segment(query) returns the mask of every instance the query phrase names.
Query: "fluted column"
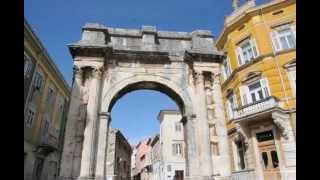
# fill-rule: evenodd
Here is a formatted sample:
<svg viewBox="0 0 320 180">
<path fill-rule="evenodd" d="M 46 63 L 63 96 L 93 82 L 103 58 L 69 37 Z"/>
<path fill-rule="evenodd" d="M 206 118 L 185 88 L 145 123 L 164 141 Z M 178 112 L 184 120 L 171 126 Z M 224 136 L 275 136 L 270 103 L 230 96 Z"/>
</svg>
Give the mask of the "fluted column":
<svg viewBox="0 0 320 180">
<path fill-rule="evenodd" d="M 230 159 L 229 152 L 228 137 L 226 123 L 225 116 L 222 93 L 221 90 L 220 78 L 220 74 L 217 73 L 212 75 L 213 82 L 212 89 L 214 105 L 215 113 L 215 121 L 218 138 L 219 152 L 219 167 L 215 167 L 218 171 L 218 173 L 222 176 L 228 176 L 231 174 Z"/>
<path fill-rule="evenodd" d="M 75 65 L 74 68 L 74 76 L 71 94 L 67 120 L 64 143 L 61 161 L 59 178 L 64 180 L 66 179 L 71 180 L 74 166 L 74 151 L 76 143 L 75 142 L 75 124 L 77 121 L 77 116 L 79 107 L 81 103 L 81 93 L 82 75 L 83 71 L 81 67 Z"/>
<path fill-rule="evenodd" d="M 110 113 L 106 112 L 101 112 L 99 115 L 99 123 L 98 138 L 97 157 L 95 174 L 96 180 L 104 180 L 108 178 L 106 178 L 107 172 L 107 157 L 108 139 L 109 127 L 111 119 Z"/>
<path fill-rule="evenodd" d="M 96 137 L 98 117 L 98 112 L 100 95 L 100 91 L 102 71 L 102 67 L 93 67 L 92 71 L 91 72 L 91 80 L 89 84 L 89 95 L 88 99 L 87 112 L 86 125 L 84 133 L 84 138 L 82 154 L 81 163 L 80 174 L 80 178 L 78 179 L 94 179 L 95 167 L 95 163 L 96 141 Z"/>
<path fill-rule="evenodd" d="M 199 149 L 198 148 L 199 158 L 199 167 L 200 173 L 202 177 L 209 178 L 213 176 L 213 172 L 211 156 L 210 143 L 209 127 L 207 115 L 206 96 L 205 92 L 204 79 L 202 72 L 198 71 L 200 72 L 196 72 L 195 91 L 196 101 L 195 108 L 197 112 L 196 116 L 196 120 L 198 125 L 198 137 L 197 141 Z"/>
</svg>

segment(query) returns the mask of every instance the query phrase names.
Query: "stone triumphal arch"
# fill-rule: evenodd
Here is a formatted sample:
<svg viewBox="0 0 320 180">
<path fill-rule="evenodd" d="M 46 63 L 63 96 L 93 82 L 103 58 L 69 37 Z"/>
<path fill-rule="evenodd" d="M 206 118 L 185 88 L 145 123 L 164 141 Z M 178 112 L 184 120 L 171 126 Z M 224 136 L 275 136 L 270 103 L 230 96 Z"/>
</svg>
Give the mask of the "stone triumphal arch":
<svg viewBox="0 0 320 180">
<path fill-rule="evenodd" d="M 71 44 L 69 48 L 74 60 L 74 76 L 72 94 L 65 135 L 65 139 L 60 170 L 60 179 L 106 179 L 106 170 L 107 162 L 106 158 L 108 130 L 111 119 L 110 113 L 113 105 L 121 96 L 131 91 L 139 89 L 151 89 L 163 92 L 172 98 L 180 108 L 185 131 L 186 179 L 212 179 L 215 174 L 226 176 L 230 174 L 227 137 L 220 86 L 220 73 L 219 64 L 222 59 L 223 55 L 215 49 L 213 38 L 209 31 L 199 30 L 190 33 L 184 32 L 177 32 L 157 31 L 155 27 L 149 26 L 143 26 L 141 30 L 109 28 L 95 23 L 88 23 L 83 28 L 81 41 Z M 213 157 L 211 151 L 211 143 L 218 144 L 220 153 L 218 157 Z"/>
</svg>

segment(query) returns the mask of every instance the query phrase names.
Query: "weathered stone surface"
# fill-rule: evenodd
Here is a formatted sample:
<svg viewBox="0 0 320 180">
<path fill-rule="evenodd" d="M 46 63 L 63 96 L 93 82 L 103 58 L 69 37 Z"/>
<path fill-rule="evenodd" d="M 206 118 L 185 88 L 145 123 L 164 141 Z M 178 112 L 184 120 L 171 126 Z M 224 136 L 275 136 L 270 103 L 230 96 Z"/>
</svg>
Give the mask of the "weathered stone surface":
<svg viewBox="0 0 320 180">
<path fill-rule="evenodd" d="M 218 128 L 224 128 L 222 116 L 222 102 L 216 99 L 221 97 L 219 84 L 214 85 L 210 96 L 214 98 L 210 105 L 211 108 L 207 108 L 206 91 L 204 83 L 204 74 L 210 73 L 214 76 L 220 74 L 220 62 L 223 54 L 216 50 L 212 34 L 208 31 L 198 30 L 191 32 L 177 32 L 157 31 L 155 27 L 145 26 L 140 30 L 112 28 L 97 24 L 87 24 L 83 29 L 82 38 L 79 42 L 68 45 L 74 60 L 74 64 L 85 73 L 75 84 L 81 88 L 74 88 L 72 94 L 77 94 L 80 90 L 80 98 L 82 102 L 71 101 L 70 109 L 76 110 L 81 103 L 87 103 L 83 145 L 81 160 L 80 178 L 94 177 L 93 172 L 100 171 L 102 153 L 105 146 L 101 137 L 106 134 L 106 128 L 102 128 L 101 123 L 105 125 L 97 114 L 104 112 L 111 112 L 112 108 L 116 101 L 124 95 L 134 90 L 143 89 L 157 90 L 166 94 L 176 102 L 180 109 L 183 118 L 186 149 L 186 174 L 188 179 L 211 179 L 215 170 L 215 160 L 212 161 L 210 146 L 209 119 L 216 122 Z M 227 144 L 221 144 L 221 151 L 226 152 L 217 164 L 223 163 L 221 172 L 227 177 L 229 168 L 225 166 L 228 162 Z M 217 132 L 218 141 L 226 141 L 226 134 L 225 129 Z M 104 163 L 108 175 L 108 168 L 114 166 L 114 160 L 108 158 Z M 72 160 L 62 164 L 61 168 L 80 162 Z M 101 76 L 89 75 L 97 68 L 101 70 Z M 67 131 L 74 131 L 72 122 L 67 125 Z M 69 133 L 68 142 L 74 142 L 76 138 Z M 69 120 L 75 122 L 75 114 L 71 113 Z M 74 149 L 65 148 L 65 151 L 76 153 Z M 98 174 L 96 178 L 100 178 L 107 175 Z M 71 176 L 65 173 L 64 177 Z M 208 110 L 212 115 L 208 116 Z M 76 164 L 71 166 L 78 167 Z M 62 161 L 68 160 L 63 158 Z"/>
</svg>

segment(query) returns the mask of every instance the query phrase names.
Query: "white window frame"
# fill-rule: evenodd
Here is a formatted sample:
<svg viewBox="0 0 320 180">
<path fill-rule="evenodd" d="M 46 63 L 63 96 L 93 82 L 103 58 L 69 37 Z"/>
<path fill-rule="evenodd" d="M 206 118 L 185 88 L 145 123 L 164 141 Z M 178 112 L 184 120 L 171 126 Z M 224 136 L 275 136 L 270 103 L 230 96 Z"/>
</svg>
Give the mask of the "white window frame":
<svg viewBox="0 0 320 180">
<path fill-rule="evenodd" d="M 288 71 L 288 75 L 291 87 L 292 87 L 292 89 L 294 97 L 296 97 L 296 68 L 294 65 L 293 67 L 289 67 L 287 71 Z"/>
<path fill-rule="evenodd" d="M 41 91 L 43 86 L 44 80 L 44 78 L 42 74 L 38 71 L 35 73 L 34 82 L 34 86 L 37 90 Z"/>
<path fill-rule="evenodd" d="M 262 78 L 257 81 L 252 82 L 249 84 L 247 84 L 240 86 L 240 90 L 242 106 L 249 104 L 250 104 L 254 103 L 252 99 L 251 94 L 249 90 L 249 86 L 255 83 L 260 82 L 260 84 L 262 91 L 263 95 L 263 99 L 267 98 L 267 97 L 271 96 L 271 92 L 269 86 L 269 84 L 267 78 Z"/>
<path fill-rule="evenodd" d="M 177 132 L 181 132 L 181 124 L 182 123 L 178 122 L 173 123 L 175 124 L 175 131 Z"/>
<path fill-rule="evenodd" d="M 54 101 L 55 101 L 57 95 L 55 89 L 53 87 L 49 87 L 48 90 L 48 104 L 54 105 Z"/>
<path fill-rule="evenodd" d="M 24 54 L 24 60 L 25 58 L 24 63 L 24 77 L 29 77 L 31 70 L 31 69 L 33 65 L 33 63 L 30 58 L 25 52 Z"/>
<path fill-rule="evenodd" d="M 234 114 L 233 114 L 235 109 L 237 108 L 237 103 L 235 95 L 232 91 L 227 97 L 227 104 L 228 112 L 228 116 L 230 120 L 232 119 Z M 230 102 L 232 98 L 233 102 L 233 104 Z"/>
<path fill-rule="evenodd" d="M 296 36 L 295 27 L 294 29 L 293 25 L 287 24 L 285 24 L 274 28 L 273 29 L 270 33 L 270 37 L 272 42 L 273 48 L 274 51 L 277 52 L 289 49 L 295 48 L 296 46 Z M 284 48 L 282 42 L 281 44 L 280 38 L 283 36 L 285 36 L 285 39 L 287 43 L 288 47 L 289 48 Z M 291 34 L 294 41 L 294 45 L 292 47 L 290 44 L 287 37 L 289 36 L 289 32 Z M 279 34 L 279 31 L 284 30 L 286 29 L 288 29 L 291 31 L 286 33 L 288 33 L 287 35 L 283 35 Z"/>
<path fill-rule="evenodd" d="M 31 105 L 33 104 L 29 104 L 29 105 L 26 115 L 25 123 L 26 127 L 30 128 L 34 125 L 33 124 L 36 114 L 36 109 Z M 33 113 L 32 114 L 32 115 L 31 117 L 29 112 Z"/>
<path fill-rule="evenodd" d="M 243 154 L 242 154 L 244 158 L 243 161 L 244 159 L 244 167 L 245 165 L 244 169 L 241 168 L 241 160 L 238 147 L 237 144 L 237 142 L 233 141 L 232 146 L 233 146 L 234 160 L 235 170 L 238 171 L 239 171 L 246 169 L 245 151 L 245 147 L 243 146 L 245 146 L 243 141 L 241 141 L 243 150 Z"/>
<path fill-rule="evenodd" d="M 174 156 L 178 156 L 182 155 L 182 144 L 180 143 L 173 143 L 172 145 L 173 151 L 172 151 Z"/>
<path fill-rule="evenodd" d="M 223 69 L 222 67 L 223 70 L 224 80 L 227 80 L 230 76 L 232 74 L 232 70 L 230 62 L 230 59 L 228 55 L 226 59 L 225 58 L 222 65 Z"/>
<path fill-rule="evenodd" d="M 257 59 L 255 58 L 259 57 L 259 51 L 257 45 L 257 44 L 254 38 L 247 38 L 243 40 L 237 45 L 236 52 L 238 61 L 237 61 L 239 66 L 241 66 L 248 63 L 254 59 Z M 245 48 L 245 52 L 243 48 L 243 47 L 245 44 L 249 44 L 248 48 Z M 249 57 L 249 49 L 252 53 L 252 57 Z M 245 59 L 244 53 L 248 53 L 247 59 Z"/>
</svg>

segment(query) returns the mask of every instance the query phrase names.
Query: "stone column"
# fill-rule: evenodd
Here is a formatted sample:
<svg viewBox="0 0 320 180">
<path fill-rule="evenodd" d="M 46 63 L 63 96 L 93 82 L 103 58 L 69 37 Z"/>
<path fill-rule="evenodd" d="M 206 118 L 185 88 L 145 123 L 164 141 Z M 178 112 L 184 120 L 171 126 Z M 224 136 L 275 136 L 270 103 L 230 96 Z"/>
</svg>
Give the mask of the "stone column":
<svg viewBox="0 0 320 180">
<path fill-rule="evenodd" d="M 66 127 L 65 132 L 64 143 L 62 155 L 61 159 L 60 170 L 59 179 L 64 180 L 71 180 L 74 166 L 74 160 L 75 138 L 75 124 L 77 121 L 77 116 L 81 102 L 81 94 L 82 74 L 83 72 L 81 68 L 82 67 L 74 66 L 74 76 L 71 94 L 69 107 Z"/>
<path fill-rule="evenodd" d="M 195 122 L 195 115 L 187 115 L 183 116 L 181 121 L 185 127 L 183 128 L 184 132 L 185 150 L 186 170 L 185 168 L 186 178 L 195 176 L 197 175 L 198 165 L 199 164 L 198 159 L 197 149 L 196 142 L 197 144 L 195 137 L 196 139 Z"/>
<path fill-rule="evenodd" d="M 108 141 L 109 127 L 111 119 L 110 114 L 111 113 L 105 112 L 101 112 L 99 115 L 99 123 L 98 138 L 97 157 L 95 173 L 96 180 L 103 180 L 107 179 L 107 155 Z"/>
<path fill-rule="evenodd" d="M 204 77 L 202 73 L 203 72 L 196 72 L 195 97 L 196 103 L 194 106 L 197 113 L 196 116 L 196 121 L 198 129 L 197 134 L 198 153 L 199 163 L 199 167 L 201 178 L 209 179 L 213 176 L 213 172 L 211 154 L 210 143 L 209 126 L 207 114 L 206 98 L 204 82 Z"/>
<path fill-rule="evenodd" d="M 92 78 L 89 86 L 89 93 L 87 109 L 87 114 L 86 125 L 84 133 L 84 138 L 82 154 L 81 162 L 80 175 L 79 179 L 84 180 L 90 179 L 94 179 L 95 169 L 95 164 L 96 142 L 96 138 L 98 113 L 100 94 L 101 81 L 102 69 L 101 67 L 93 67 L 91 74 L 91 78 Z"/>
<path fill-rule="evenodd" d="M 220 74 L 213 74 L 212 78 L 213 80 L 213 84 L 212 89 L 215 113 L 215 121 L 219 145 L 218 143 L 219 149 L 219 163 L 218 167 L 213 167 L 218 169 L 218 173 L 222 176 L 229 176 L 231 173 L 229 150 L 228 141 L 228 137 L 224 110 L 223 99 L 221 91 L 220 78 Z"/>
</svg>

